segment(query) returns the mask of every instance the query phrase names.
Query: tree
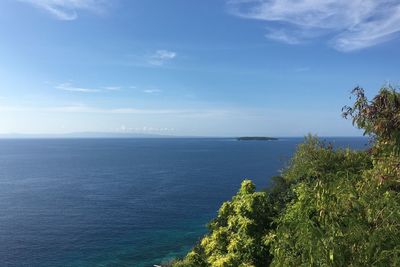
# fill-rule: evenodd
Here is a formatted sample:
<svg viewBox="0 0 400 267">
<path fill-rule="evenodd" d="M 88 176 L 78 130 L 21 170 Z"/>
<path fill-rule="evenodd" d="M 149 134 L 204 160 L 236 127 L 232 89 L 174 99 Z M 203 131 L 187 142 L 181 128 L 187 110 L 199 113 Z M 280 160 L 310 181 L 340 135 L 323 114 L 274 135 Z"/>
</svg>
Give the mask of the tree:
<svg viewBox="0 0 400 267">
<path fill-rule="evenodd" d="M 295 196 L 294 200 L 286 205 L 285 212 L 277 218 L 277 229 L 266 236 L 266 244 L 271 245 L 271 253 L 274 257 L 271 265 L 278 266 L 400 266 L 400 197 L 398 188 L 399 174 L 399 136 L 400 94 L 391 87 L 381 89 L 379 93 L 372 101 L 368 101 L 362 89 L 358 87 L 352 91 L 356 98 L 354 106 L 344 108 L 344 117 L 351 117 L 357 127 L 364 129 L 365 134 L 372 136 L 374 142 L 369 152 L 359 152 L 347 150 L 333 150 L 320 144 L 317 139 L 309 138 L 306 143 L 300 146 L 293 158 L 289 167 L 284 174 L 284 179 L 297 182 L 293 189 Z"/>
<path fill-rule="evenodd" d="M 180 262 L 175 264 L 175 266 L 213 266 L 217 267 L 232 266 L 266 266 L 270 263 L 271 259 L 268 246 L 264 244 L 263 239 L 271 225 L 274 211 L 267 193 L 265 192 L 256 192 L 254 184 L 248 180 L 244 180 L 238 193 L 229 201 L 224 203 L 219 210 L 217 216 L 209 225 L 210 233 L 204 237 L 198 245 Z"/>
<path fill-rule="evenodd" d="M 373 137 L 375 142 L 372 150 L 372 154 L 375 170 L 373 174 L 381 183 L 385 182 L 388 185 L 400 190 L 400 101 L 400 93 L 391 86 L 388 86 L 381 89 L 378 95 L 374 97 L 372 101 L 369 101 L 362 88 L 356 87 L 352 92 L 356 99 L 355 104 L 351 107 L 345 106 L 343 109 L 343 116 L 346 118 L 351 117 L 355 126 L 364 129 L 364 133 Z"/>
<path fill-rule="evenodd" d="M 299 145 L 287 168 L 279 176 L 275 177 L 273 187 L 263 192 L 256 192 L 255 187 L 251 181 L 245 179 L 239 191 L 232 199 L 221 206 L 217 216 L 209 225 L 210 232 L 201 241 L 182 261 L 178 261 L 174 266 L 285 266 L 400 266 L 400 94 L 390 86 L 381 89 L 378 95 L 369 102 L 362 88 L 358 87 L 353 90 L 356 100 L 352 107 L 344 106 L 343 117 L 352 118 L 354 126 L 364 129 L 364 133 L 372 137 L 371 149 L 364 151 L 355 151 L 348 149 L 334 149 L 332 145 L 323 143 L 316 137 L 308 136 L 303 144 Z"/>
</svg>

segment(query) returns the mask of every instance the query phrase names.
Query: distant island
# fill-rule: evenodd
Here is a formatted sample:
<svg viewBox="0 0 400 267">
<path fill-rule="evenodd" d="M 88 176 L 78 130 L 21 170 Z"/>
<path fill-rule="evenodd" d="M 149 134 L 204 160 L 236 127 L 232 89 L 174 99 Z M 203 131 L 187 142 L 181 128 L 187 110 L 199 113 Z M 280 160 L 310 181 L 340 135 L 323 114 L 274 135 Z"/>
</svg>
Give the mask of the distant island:
<svg viewBox="0 0 400 267">
<path fill-rule="evenodd" d="M 240 141 L 274 141 L 278 140 L 278 138 L 270 137 L 238 137 L 237 140 Z"/>
</svg>

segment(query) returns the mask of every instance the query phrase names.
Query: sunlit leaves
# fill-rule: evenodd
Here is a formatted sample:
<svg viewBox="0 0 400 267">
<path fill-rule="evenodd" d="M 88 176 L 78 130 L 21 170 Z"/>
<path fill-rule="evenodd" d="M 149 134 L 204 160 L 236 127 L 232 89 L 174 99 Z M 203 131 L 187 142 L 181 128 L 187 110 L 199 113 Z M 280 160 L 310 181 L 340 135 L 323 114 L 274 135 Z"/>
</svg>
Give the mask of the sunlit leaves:
<svg viewBox="0 0 400 267">
<path fill-rule="evenodd" d="M 327 266 L 400 266 L 400 98 L 400 94 L 391 87 L 383 88 L 371 102 L 367 99 L 362 88 L 358 87 L 353 90 L 356 100 L 353 107 L 345 107 L 343 115 L 352 118 L 355 125 L 374 137 L 375 142 L 369 151 L 353 151 L 349 149 L 334 149 L 332 145 L 322 142 L 317 138 L 309 135 L 299 147 L 281 176 L 273 177 L 273 186 L 265 192 L 256 192 L 254 184 L 248 180 L 244 180 L 239 191 L 232 199 L 221 206 L 217 216 L 209 225 L 210 232 L 201 241 L 182 261 L 177 262 L 174 266 L 216 266 L 220 267 L 251 266 Z"/>
</svg>

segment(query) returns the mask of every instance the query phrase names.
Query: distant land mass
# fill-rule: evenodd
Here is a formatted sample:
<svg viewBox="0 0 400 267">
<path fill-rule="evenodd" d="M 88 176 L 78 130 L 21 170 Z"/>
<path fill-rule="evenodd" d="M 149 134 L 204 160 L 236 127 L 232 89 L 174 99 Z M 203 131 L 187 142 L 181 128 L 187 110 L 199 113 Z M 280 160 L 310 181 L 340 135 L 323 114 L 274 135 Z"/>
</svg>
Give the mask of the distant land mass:
<svg viewBox="0 0 400 267">
<path fill-rule="evenodd" d="M 228 137 L 212 136 L 187 136 L 171 135 L 155 134 L 120 132 L 72 132 L 70 133 L 52 133 L 48 134 L 38 133 L 0 133 L 0 139 L 76 139 L 74 138 L 83 139 L 110 139 L 145 138 L 222 138 L 226 138 Z M 279 139 L 272 137 L 246 136 L 244 137 L 236 137 L 236 140 L 241 141 L 273 141 Z"/>
<path fill-rule="evenodd" d="M 237 140 L 240 141 L 274 141 L 278 140 L 278 138 L 270 137 L 238 137 Z"/>
<path fill-rule="evenodd" d="M 16 133 L 4 134 L 0 134 L 0 139 L 27 139 L 36 138 L 40 139 L 67 138 L 172 138 L 176 136 L 153 134 L 129 133 L 124 133 L 102 132 L 76 132 L 78 133 L 50 134 L 24 134 Z"/>
</svg>

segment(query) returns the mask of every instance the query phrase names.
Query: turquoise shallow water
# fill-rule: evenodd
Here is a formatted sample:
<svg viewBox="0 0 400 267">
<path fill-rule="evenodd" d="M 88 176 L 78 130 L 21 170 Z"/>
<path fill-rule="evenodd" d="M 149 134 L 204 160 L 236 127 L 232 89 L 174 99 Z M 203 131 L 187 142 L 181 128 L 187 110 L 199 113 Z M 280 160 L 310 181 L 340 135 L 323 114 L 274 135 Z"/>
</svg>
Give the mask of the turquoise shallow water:
<svg viewBox="0 0 400 267">
<path fill-rule="evenodd" d="M 236 141 L 232 139 L 64 139 L 42 140 L 0 140 L 0 266 L 150 266 L 175 257 L 184 255 L 190 248 L 206 231 L 205 225 L 214 215 L 222 202 L 231 198 L 244 178 L 252 178 L 259 188 L 268 186 L 269 177 L 275 175 L 285 164 L 302 138 L 284 138 L 278 141 Z M 329 140 L 340 146 L 349 146 L 362 149 L 367 142 L 365 138 L 337 138 Z"/>
</svg>

